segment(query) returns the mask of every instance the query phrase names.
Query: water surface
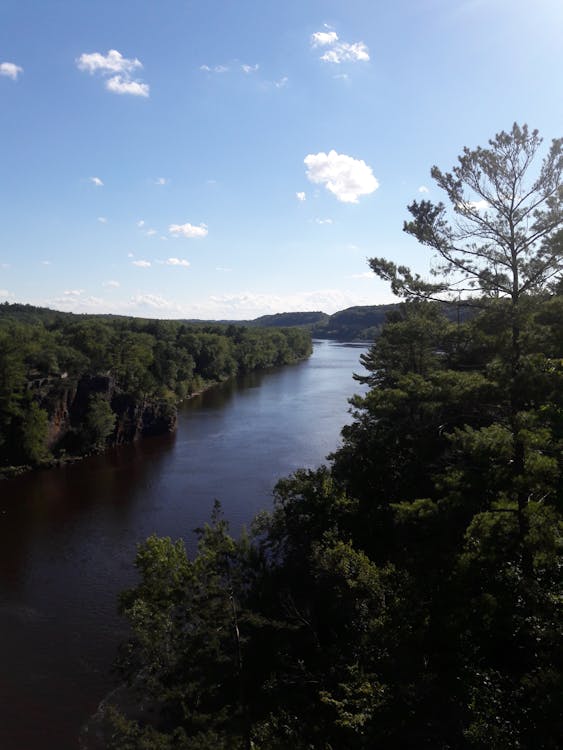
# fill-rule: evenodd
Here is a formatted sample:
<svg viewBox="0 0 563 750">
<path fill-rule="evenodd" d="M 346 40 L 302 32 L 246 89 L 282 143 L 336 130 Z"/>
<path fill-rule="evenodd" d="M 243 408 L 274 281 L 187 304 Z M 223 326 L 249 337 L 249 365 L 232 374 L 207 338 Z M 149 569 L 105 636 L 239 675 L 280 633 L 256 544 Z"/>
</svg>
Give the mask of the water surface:
<svg viewBox="0 0 563 750">
<path fill-rule="evenodd" d="M 317 341 L 312 358 L 304 363 L 239 378 L 189 401 L 181 409 L 176 435 L 148 439 L 63 468 L 36 473 L 0 483 L 0 734 L 1 750 L 75 750 L 80 726 L 113 684 L 110 669 L 117 643 L 126 635 L 125 625 L 115 613 L 118 592 L 135 581 L 132 563 L 137 543 L 152 533 L 184 538 L 192 550 L 194 545 L 193 529 L 207 521 L 214 498 L 219 499 L 235 533 L 261 509 L 272 507 L 271 491 L 276 481 L 299 467 L 317 467 L 338 444 L 340 429 L 349 419 L 347 398 L 361 389 L 351 376 L 360 370 L 358 359 L 365 346 Z"/>
</svg>

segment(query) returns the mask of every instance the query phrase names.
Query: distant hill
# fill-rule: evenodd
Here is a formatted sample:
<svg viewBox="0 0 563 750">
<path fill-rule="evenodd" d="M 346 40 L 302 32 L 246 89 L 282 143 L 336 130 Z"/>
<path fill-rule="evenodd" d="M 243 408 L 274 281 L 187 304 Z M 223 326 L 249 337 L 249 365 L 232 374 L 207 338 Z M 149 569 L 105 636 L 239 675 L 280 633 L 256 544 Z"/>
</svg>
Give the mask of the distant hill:
<svg viewBox="0 0 563 750">
<path fill-rule="evenodd" d="M 288 312 L 262 316 L 251 321 L 248 321 L 247 325 L 262 327 L 283 327 L 306 326 L 314 326 L 319 325 L 328 320 L 330 316 L 323 312 L 317 311 L 312 312 Z"/>
<path fill-rule="evenodd" d="M 292 327 L 309 328 L 313 337 L 345 341 L 371 341 L 377 336 L 386 318 L 387 314 L 398 308 L 400 303 L 391 303 L 371 306 L 354 306 L 330 315 L 320 311 L 288 312 L 261 316 L 252 320 L 218 320 L 214 321 L 195 319 L 176 321 L 203 327 L 211 325 L 263 328 L 285 328 Z M 29 305 L 0 303 L 0 317 L 15 319 L 29 323 L 41 323 L 52 326 L 63 318 L 112 320 L 119 319 L 127 320 L 127 316 L 111 315 L 74 314 L 61 312 Z M 451 320 L 455 320 L 459 314 L 460 320 L 465 320 L 470 314 L 470 309 L 462 307 L 459 311 L 456 305 L 444 305 L 444 312 Z"/>
<path fill-rule="evenodd" d="M 387 313 L 397 308 L 397 303 L 390 304 L 369 306 L 356 306 L 337 312 L 314 324 L 312 331 L 313 337 L 343 340 L 373 340 L 378 333 L 386 318 Z"/>
</svg>

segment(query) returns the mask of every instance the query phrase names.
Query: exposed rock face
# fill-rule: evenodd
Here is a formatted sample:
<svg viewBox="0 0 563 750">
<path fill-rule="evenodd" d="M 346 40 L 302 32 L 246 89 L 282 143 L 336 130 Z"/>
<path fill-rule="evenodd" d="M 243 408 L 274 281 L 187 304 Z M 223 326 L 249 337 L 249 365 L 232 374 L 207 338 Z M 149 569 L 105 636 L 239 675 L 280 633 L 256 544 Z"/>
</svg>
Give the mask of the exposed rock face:
<svg viewBox="0 0 563 750">
<path fill-rule="evenodd" d="M 177 428 L 177 412 L 175 407 L 167 401 L 147 398 L 139 400 L 128 394 L 124 394 L 119 391 L 114 378 L 109 375 L 84 376 L 76 385 L 72 386 L 66 383 L 55 393 L 51 392 L 45 407 L 50 415 L 49 426 L 49 449 L 59 446 L 68 447 L 71 451 L 76 440 L 72 438 L 79 432 L 84 423 L 92 395 L 101 394 L 109 402 L 116 417 L 116 425 L 114 433 L 107 442 L 109 446 L 126 444 L 137 440 L 144 436 L 164 434 L 172 432 Z"/>
<path fill-rule="evenodd" d="M 116 394 L 111 400 L 112 409 L 117 415 L 117 422 L 112 444 L 119 445 L 132 442 L 144 436 L 157 435 L 172 432 L 176 429 L 177 421 L 177 414 L 176 409 L 171 407 L 168 403 L 145 399 L 141 402 L 136 402 L 130 395 Z"/>
</svg>

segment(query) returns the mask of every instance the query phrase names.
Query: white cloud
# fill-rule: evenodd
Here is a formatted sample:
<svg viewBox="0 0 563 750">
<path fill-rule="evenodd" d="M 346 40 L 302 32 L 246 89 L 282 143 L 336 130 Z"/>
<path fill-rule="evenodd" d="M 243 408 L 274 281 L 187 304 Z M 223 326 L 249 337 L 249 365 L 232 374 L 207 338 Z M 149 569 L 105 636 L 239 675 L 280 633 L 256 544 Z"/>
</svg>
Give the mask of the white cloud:
<svg viewBox="0 0 563 750">
<path fill-rule="evenodd" d="M 47 260 L 44 260 L 40 262 L 42 263 L 40 264 L 45 265 L 51 265 L 51 261 Z"/>
<path fill-rule="evenodd" d="M 214 269 L 219 272 L 222 272 L 227 273 L 232 272 L 232 268 L 231 268 L 219 266 Z"/>
<path fill-rule="evenodd" d="M 83 289 L 74 289 L 70 290 L 66 290 L 62 293 L 66 296 L 71 297 L 75 297 L 79 296 L 83 294 L 85 290 Z"/>
<path fill-rule="evenodd" d="M 145 223 L 145 221 L 143 220 L 139 220 L 137 223 L 137 227 L 140 228 L 144 227 Z"/>
<path fill-rule="evenodd" d="M 351 275 L 350 278 L 355 279 L 361 279 L 372 280 L 376 278 L 374 273 L 370 271 L 365 272 Z"/>
<path fill-rule="evenodd" d="M 175 266 L 188 267 L 190 266 L 190 262 L 188 260 L 176 258 L 172 257 L 173 258 L 169 258 L 165 261 L 166 265 Z"/>
<path fill-rule="evenodd" d="M 427 186 L 423 185 L 422 185 L 418 188 L 418 192 L 423 193 L 429 193 L 429 189 Z"/>
<path fill-rule="evenodd" d="M 313 33 L 311 39 L 311 43 L 313 47 L 332 45 L 338 41 L 338 36 L 336 32 L 332 31 L 325 31 L 323 32 L 317 32 Z"/>
<path fill-rule="evenodd" d="M 343 42 L 344 43 L 337 43 L 321 56 L 322 61 L 339 64 L 343 62 L 355 62 L 357 61 L 366 62 L 370 60 L 369 52 L 367 47 L 363 42 L 359 42 L 351 44 Z"/>
<path fill-rule="evenodd" d="M 106 217 L 101 216 L 99 217 L 98 217 L 97 221 L 102 224 L 106 224 L 108 220 Z"/>
<path fill-rule="evenodd" d="M 229 66 L 221 64 L 220 65 L 210 66 L 204 64 L 200 66 L 200 70 L 207 72 L 219 73 L 220 74 L 228 72 L 230 70 Z"/>
<path fill-rule="evenodd" d="M 328 153 L 320 152 L 316 154 L 309 154 L 304 160 L 307 170 L 307 177 L 312 183 L 324 185 L 340 202 L 349 203 L 357 203 L 360 196 L 372 193 L 379 187 L 378 181 L 373 174 L 372 169 L 363 161 L 344 154 L 338 154 L 334 149 Z"/>
<path fill-rule="evenodd" d="M 241 66 L 242 71 L 246 74 L 250 73 L 255 72 L 259 69 L 259 65 L 257 64 L 253 65 L 243 64 Z"/>
<path fill-rule="evenodd" d="M 13 81 L 17 80 L 18 76 L 23 73 L 23 68 L 11 62 L 2 62 L 0 65 L 0 76 L 11 78 Z"/>
<path fill-rule="evenodd" d="M 163 177 L 160 177 L 155 180 L 155 184 L 159 186 L 162 186 L 167 184 L 168 183 L 168 179 Z"/>
<path fill-rule="evenodd" d="M 50 307 L 54 307 L 57 309 L 65 309 L 77 312 L 84 312 L 94 310 L 98 311 L 106 305 L 106 301 L 101 298 L 93 296 L 69 295 L 64 291 L 63 296 L 47 300 L 43 303 Z"/>
<path fill-rule="evenodd" d="M 456 208 L 462 213 L 470 211 L 486 211 L 489 207 L 489 203 L 485 200 L 480 200 L 476 201 L 468 201 L 458 204 Z"/>
<path fill-rule="evenodd" d="M 322 47 L 327 50 L 321 55 L 320 59 L 325 62 L 339 64 L 345 62 L 368 62 L 370 59 L 368 47 L 363 41 L 351 43 L 340 41 L 337 33 L 331 30 L 314 32 L 311 37 L 311 47 L 316 48 Z"/>
<path fill-rule="evenodd" d="M 135 255 L 131 252 L 129 252 L 127 256 L 129 258 L 133 258 L 134 256 Z"/>
<path fill-rule="evenodd" d="M 118 288 L 120 287 L 120 283 L 118 281 L 114 280 L 109 280 L 104 282 L 103 281 L 103 286 L 107 288 Z"/>
<path fill-rule="evenodd" d="M 135 306 L 148 307 L 153 309 L 175 311 L 173 312 L 181 313 L 181 307 L 156 294 L 147 293 L 145 294 L 140 294 L 132 297 L 129 303 Z"/>
<path fill-rule="evenodd" d="M 8 300 L 9 299 L 13 299 L 15 295 L 13 293 L 6 289 L 0 289 L 0 299 Z"/>
<path fill-rule="evenodd" d="M 304 192 L 296 192 L 296 196 L 299 201 L 304 202 L 306 199 L 306 193 Z"/>
<path fill-rule="evenodd" d="M 479 211 L 483 211 L 488 209 L 489 207 L 489 203 L 485 200 L 479 200 L 477 201 L 469 201 L 467 205 L 471 208 L 476 210 Z"/>
<path fill-rule="evenodd" d="M 373 304 L 373 296 L 348 290 L 322 289 L 307 292 L 277 295 L 264 293 L 242 292 L 220 295 L 193 300 L 189 303 L 181 303 L 152 292 L 139 293 L 126 299 L 104 299 L 87 295 L 73 296 L 62 296 L 58 298 L 38 301 L 42 305 L 78 312 L 97 312 L 146 316 L 147 311 L 162 318 L 238 319 L 246 319 L 279 312 L 321 310 L 330 313 L 355 305 Z"/>
<path fill-rule="evenodd" d="M 103 181 L 98 177 L 94 177 L 96 176 L 89 178 L 92 183 L 96 186 L 99 187 L 104 185 Z"/>
<path fill-rule="evenodd" d="M 148 84 L 137 81 L 130 80 L 126 77 L 116 75 L 107 80 L 105 85 L 108 90 L 114 93 L 121 94 L 127 94 L 137 96 L 148 97 L 150 89 Z"/>
<path fill-rule="evenodd" d="M 130 74 L 135 70 L 143 67 L 141 62 L 137 58 L 130 59 L 123 57 L 119 51 L 115 50 L 109 50 L 106 56 L 98 52 L 92 53 L 83 53 L 77 60 L 77 65 L 79 69 L 90 73 L 100 72 L 104 74 Z"/>
<path fill-rule="evenodd" d="M 283 88 L 287 85 L 288 81 L 289 80 L 287 76 L 285 76 L 273 82 L 274 87 L 279 89 Z"/>
<path fill-rule="evenodd" d="M 207 236 L 208 232 L 207 226 L 203 223 L 198 226 L 195 226 L 189 223 L 182 224 L 184 225 L 172 224 L 169 227 L 169 231 L 173 236 L 188 238 L 202 238 Z"/>
<path fill-rule="evenodd" d="M 106 56 L 98 52 L 90 53 L 83 53 L 76 62 L 79 69 L 92 74 L 98 73 L 104 76 L 110 76 L 105 85 L 106 89 L 114 93 L 145 97 L 149 97 L 149 85 L 132 77 L 133 72 L 143 67 L 141 62 L 136 58 L 125 58 L 118 50 L 109 50 Z"/>
<path fill-rule="evenodd" d="M 137 260 L 135 261 L 131 261 L 134 266 L 145 268 L 151 267 L 151 262 L 146 260 Z"/>
<path fill-rule="evenodd" d="M 227 318 L 238 319 L 251 318 L 266 314 L 272 314 L 281 312 L 322 310 L 328 313 L 332 313 L 354 305 L 373 304 L 373 300 L 360 296 L 356 293 L 333 289 L 326 289 L 285 295 L 273 295 L 248 292 L 211 296 L 208 301 L 199 305 L 199 309 L 193 311 L 192 315 L 196 317 Z"/>
<path fill-rule="evenodd" d="M 154 236 L 158 233 L 157 230 L 150 228 L 144 233 L 149 237 Z"/>
<path fill-rule="evenodd" d="M 330 218 L 323 218 L 325 219 L 319 218 L 315 218 L 315 223 L 322 225 L 329 224 L 333 224 L 333 220 Z"/>
</svg>

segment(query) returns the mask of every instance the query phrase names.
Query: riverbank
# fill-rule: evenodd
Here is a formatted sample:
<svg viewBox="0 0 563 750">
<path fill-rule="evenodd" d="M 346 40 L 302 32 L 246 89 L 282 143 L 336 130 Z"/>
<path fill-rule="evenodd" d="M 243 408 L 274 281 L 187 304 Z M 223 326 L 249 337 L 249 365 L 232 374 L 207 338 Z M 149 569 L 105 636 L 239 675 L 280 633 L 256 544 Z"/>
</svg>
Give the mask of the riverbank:
<svg viewBox="0 0 563 750">
<path fill-rule="evenodd" d="M 351 376 L 360 369 L 358 358 L 365 348 L 324 342 L 316 343 L 313 356 L 293 366 L 240 375 L 180 404 L 176 433 L 125 445 L 52 471 L 34 472 L 3 482 L 0 492 L 0 543 L 3 561 L 0 567 L 0 661 L 7 679 L 0 682 L 0 747 L 4 750 L 76 749 L 79 730 L 116 685 L 111 669 L 119 643 L 127 639 L 128 629 L 116 612 L 119 592 L 134 585 L 137 576 L 133 565 L 137 544 L 152 534 L 184 539 L 191 555 L 197 544 L 192 530 L 207 523 L 214 499 L 218 498 L 235 535 L 261 510 L 270 508 L 275 481 L 302 466 L 317 467 L 338 444 L 340 429 L 349 419 L 349 397 L 363 389 Z"/>
</svg>

